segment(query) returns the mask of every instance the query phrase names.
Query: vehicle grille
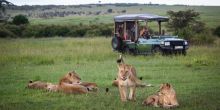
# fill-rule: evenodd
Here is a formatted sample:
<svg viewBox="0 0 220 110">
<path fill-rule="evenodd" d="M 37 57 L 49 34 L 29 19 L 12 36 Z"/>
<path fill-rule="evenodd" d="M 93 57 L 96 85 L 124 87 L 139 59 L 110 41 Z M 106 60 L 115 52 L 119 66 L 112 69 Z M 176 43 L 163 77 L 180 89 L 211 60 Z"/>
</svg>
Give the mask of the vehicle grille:
<svg viewBox="0 0 220 110">
<path fill-rule="evenodd" d="M 169 43 L 173 46 L 183 46 L 184 44 L 184 42 L 182 41 L 172 41 Z"/>
</svg>

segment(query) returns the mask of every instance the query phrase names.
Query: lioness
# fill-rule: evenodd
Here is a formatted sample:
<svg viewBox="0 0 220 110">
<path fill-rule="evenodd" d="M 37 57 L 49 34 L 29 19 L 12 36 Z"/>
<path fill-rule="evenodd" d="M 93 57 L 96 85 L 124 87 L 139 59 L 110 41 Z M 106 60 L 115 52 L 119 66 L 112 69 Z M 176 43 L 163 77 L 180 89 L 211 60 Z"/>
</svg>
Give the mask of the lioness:
<svg viewBox="0 0 220 110">
<path fill-rule="evenodd" d="M 34 89 L 47 89 L 47 87 L 49 83 L 45 82 L 38 81 L 32 82 L 34 81 L 30 80 L 27 86 L 27 88 Z"/>
<path fill-rule="evenodd" d="M 73 71 L 71 72 L 70 72 L 67 74 L 62 78 L 61 78 L 58 86 L 58 90 L 63 92 L 66 93 L 77 93 L 81 94 L 88 93 L 88 91 L 87 87 L 80 85 L 79 84 L 81 79 L 77 73 Z"/>
<path fill-rule="evenodd" d="M 85 87 L 90 91 L 96 92 L 97 90 L 98 92 L 98 87 L 96 83 L 90 82 L 80 82 L 79 85 L 81 85 Z"/>
<path fill-rule="evenodd" d="M 47 89 L 45 90 L 52 92 L 58 92 L 59 90 L 59 85 L 58 84 L 54 84 L 50 83 L 47 85 Z"/>
<path fill-rule="evenodd" d="M 119 90 L 120 94 L 120 97 L 122 101 L 127 101 L 127 99 L 132 100 L 136 100 L 135 91 L 136 93 L 136 87 L 140 84 L 141 84 L 140 80 L 137 78 L 136 69 L 131 65 L 125 64 L 123 58 L 122 60 L 122 56 L 120 54 L 120 58 L 121 59 L 117 60 L 118 66 L 118 75 L 116 80 L 114 82 L 113 80 L 113 85 L 118 85 Z M 127 97 L 127 89 L 130 89 L 130 92 L 128 98 Z"/>
<path fill-rule="evenodd" d="M 134 76 L 135 76 L 136 87 L 151 87 L 152 85 L 151 84 L 147 84 L 141 83 L 141 82 L 137 77 L 135 68 L 133 66 L 125 64 L 124 62 L 124 58 L 123 60 L 122 55 L 120 55 L 118 60 L 117 58 L 117 60 L 118 65 L 126 65 L 128 66 L 125 66 L 127 70 L 130 70 L 133 75 Z M 116 79 L 112 82 L 112 85 L 118 87 L 119 81 L 120 80 Z M 139 78 L 142 80 L 142 77 Z"/>
<path fill-rule="evenodd" d="M 148 98 L 144 100 L 142 104 L 145 105 L 152 105 L 156 107 L 162 106 L 164 108 L 170 108 L 179 106 L 179 104 L 177 100 L 175 91 L 172 86 L 168 83 L 163 83 L 165 84 L 161 84 L 159 92 L 157 94 L 149 96 Z"/>
<path fill-rule="evenodd" d="M 65 83 L 68 84 L 75 84 L 80 83 L 81 79 L 79 75 L 74 71 L 70 72 L 69 72 L 65 75 L 63 75 L 65 76 L 61 78 L 59 84 L 61 85 Z"/>
</svg>

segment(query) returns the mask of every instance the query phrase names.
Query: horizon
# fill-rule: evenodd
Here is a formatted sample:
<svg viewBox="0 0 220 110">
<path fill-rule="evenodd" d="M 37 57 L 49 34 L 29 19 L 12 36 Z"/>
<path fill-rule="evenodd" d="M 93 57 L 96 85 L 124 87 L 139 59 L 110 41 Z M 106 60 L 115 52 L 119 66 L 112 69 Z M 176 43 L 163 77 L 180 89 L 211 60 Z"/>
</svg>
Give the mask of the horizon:
<svg viewBox="0 0 220 110">
<path fill-rule="evenodd" d="M 220 6 L 220 1 L 216 0 L 196 0 L 192 1 L 188 0 L 171 0 L 167 1 L 163 0 L 146 0 L 148 1 L 142 0 L 137 0 L 134 2 L 132 2 L 132 0 L 99 0 L 85 0 L 81 1 L 71 0 L 61 0 L 63 1 L 57 0 L 49 0 L 45 1 L 41 0 L 7 0 L 10 2 L 18 6 L 29 5 L 79 5 L 96 4 L 110 4 L 125 3 L 129 3 L 146 4 L 157 4 L 174 5 L 181 5 L 198 6 Z"/>
</svg>

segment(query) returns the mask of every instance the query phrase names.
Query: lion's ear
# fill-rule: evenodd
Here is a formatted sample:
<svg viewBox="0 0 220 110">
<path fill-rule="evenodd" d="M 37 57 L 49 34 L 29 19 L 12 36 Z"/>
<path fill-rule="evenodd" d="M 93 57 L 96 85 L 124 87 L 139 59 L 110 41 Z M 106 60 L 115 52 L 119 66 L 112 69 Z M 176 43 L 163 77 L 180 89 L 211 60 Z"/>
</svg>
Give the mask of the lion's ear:
<svg viewBox="0 0 220 110">
<path fill-rule="evenodd" d="M 31 81 L 30 79 L 29 83 L 33 83 L 32 79 Z"/>
<path fill-rule="evenodd" d="M 168 83 L 166 83 L 166 85 L 169 89 L 171 85 Z"/>
<path fill-rule="evenodd" d="M 70 72 L 67 74 L 70 76 L 72 76 L 72 73 Z"/>
</svg>

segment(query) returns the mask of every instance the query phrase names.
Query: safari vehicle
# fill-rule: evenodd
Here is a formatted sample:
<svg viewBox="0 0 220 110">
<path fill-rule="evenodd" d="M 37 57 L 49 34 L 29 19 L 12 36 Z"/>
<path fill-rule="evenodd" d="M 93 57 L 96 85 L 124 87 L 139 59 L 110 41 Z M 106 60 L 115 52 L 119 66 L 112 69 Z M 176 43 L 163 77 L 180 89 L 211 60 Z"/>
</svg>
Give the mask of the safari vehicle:
<svg viewBox="0 0 220 110">
<path fill-rule="evenodd" d="M 141 54 L 145 54 L 160 53 L 164 54 L 169 53 L 180 53 L 186 55 L 186 50 L 189 48 L 188 43 L 186 40 L 178 38 L 178 36 L 165 35 L 164 29 L 161 33 L 161 24 L 162 22 L 166 22 L 170 19 L 167 17 L 150 14 L 125 14 L 127 15 L 123 15 L 115 16 L 114 19 L 115 23 L 114 32 L 115 33 L 111 43 L 112 45 L 113 50 L 124 53 Z M 148 26 L 148 22 L 152 22 L 150 21 L 154 21 L 158 22 L 159 27 L 157 35 L 149 33 Z M 140 23 L 144 24 L 143 28 L 141 31 L 140 27 Z"/>
</svg>

